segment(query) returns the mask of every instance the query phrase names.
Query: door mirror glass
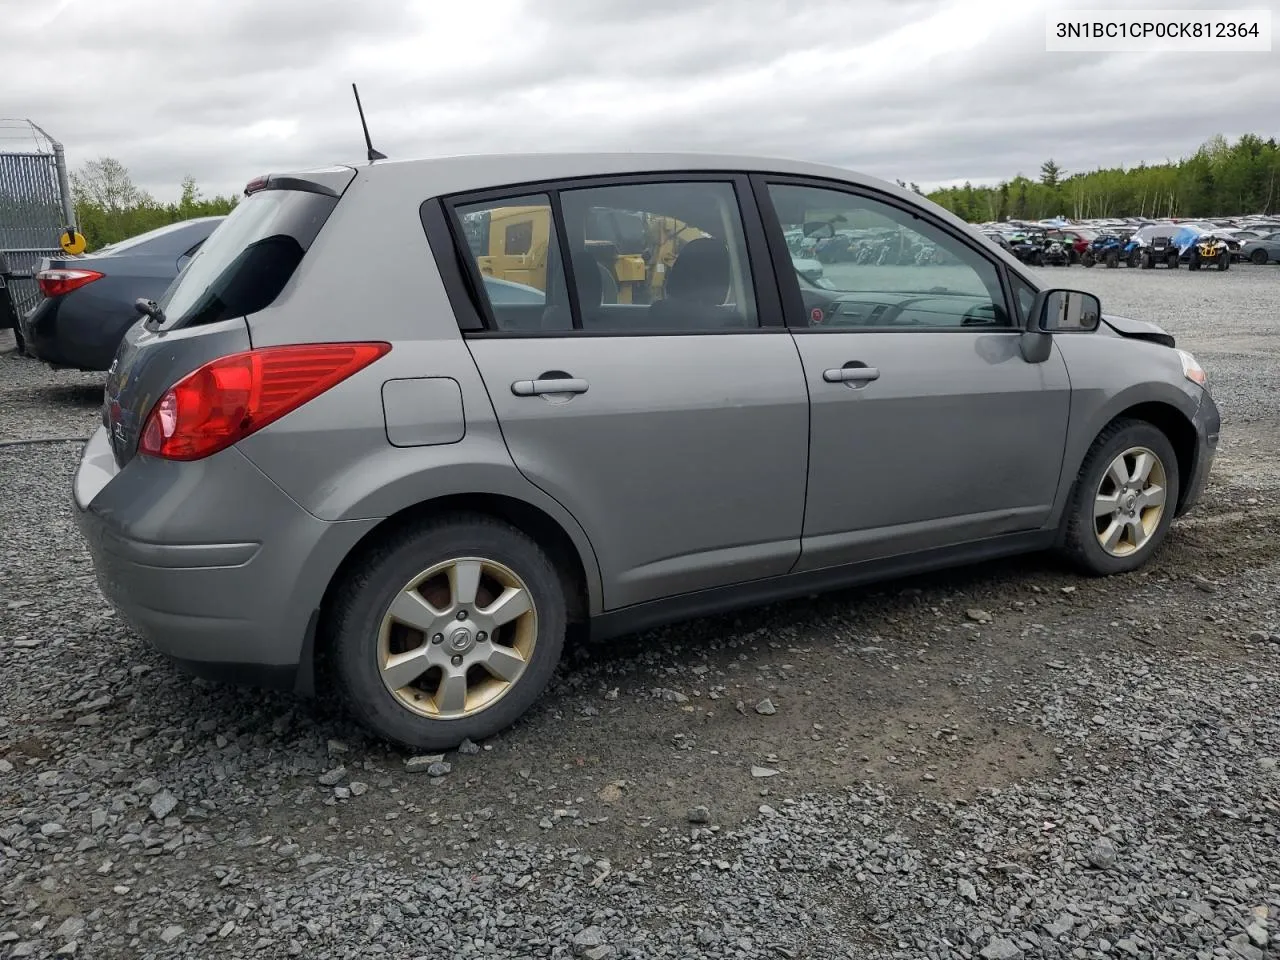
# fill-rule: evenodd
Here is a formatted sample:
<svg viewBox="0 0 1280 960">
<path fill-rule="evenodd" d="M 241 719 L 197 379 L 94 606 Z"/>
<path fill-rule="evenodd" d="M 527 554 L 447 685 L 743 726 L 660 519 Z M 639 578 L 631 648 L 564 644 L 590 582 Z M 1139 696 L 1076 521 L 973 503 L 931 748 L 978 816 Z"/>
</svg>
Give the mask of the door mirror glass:
<svg viewBox="0 0 1280 960">
<path fill-rule="evenodd" d="M 1039 330 L 1047 332 L 1088 332 L 1098 329 L 1101 317 L 1100 299 L 1093 295 L 1082 291 L 1059 289 L 1040 292 L 1037 297 L 1038 302 L 1037 323 Z"/>
</svg>

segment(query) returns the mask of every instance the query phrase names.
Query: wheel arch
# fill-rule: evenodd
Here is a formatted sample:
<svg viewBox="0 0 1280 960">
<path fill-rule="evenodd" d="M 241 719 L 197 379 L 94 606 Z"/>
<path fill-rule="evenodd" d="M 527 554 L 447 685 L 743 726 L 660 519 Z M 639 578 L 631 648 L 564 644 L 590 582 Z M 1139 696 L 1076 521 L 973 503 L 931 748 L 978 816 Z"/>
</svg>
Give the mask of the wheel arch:
<svg viewBox="0 0 1280 960">
<path fill-rule="evenodd" d="M 1186 408 L 1188 397 L 1176 388 L 1163 385 L 1172 395 L 1166 396 L 1163 389 L 1156 397 L 1137 398 L 1128 393 L 1121 396 L 1098 417 L 1088 435 L 1088 440 L 1071 460 L 1070 481 L 1066 487 L 1061 518 L 1073 494 L 1086 458 L 1099 436 L 1117 421 L 1127 419 L 1147 422 L 1158 429 L 1168 438 L 1176 456 L 1179 484 L 1178 502 L 1175 507 L 1175 517 L 1180 513 L 1194 474 L 1197 442 L 1197 434 L 1192 415 Z"/>
<path fill-rule="evenodd" d="M 562 580 L 571 622 L 584 621 L 602 608 L 599 573 L 594 555 L 582 532 L 575 538 L 560 521 L 540 507 L 509 494 L 489 492 L 465 492 L 442 495 L 411 504 L 385 518 L 363 535 L 346 555 L 330 577 L 321 601 L 321 616 L 332 602 L 335 592 L 351 571 L 361 563 L 370 551 L 395 531 L 449 513 L 483 514 L 504 521 L 527 535 L 547 551 Z"/>
</svg>

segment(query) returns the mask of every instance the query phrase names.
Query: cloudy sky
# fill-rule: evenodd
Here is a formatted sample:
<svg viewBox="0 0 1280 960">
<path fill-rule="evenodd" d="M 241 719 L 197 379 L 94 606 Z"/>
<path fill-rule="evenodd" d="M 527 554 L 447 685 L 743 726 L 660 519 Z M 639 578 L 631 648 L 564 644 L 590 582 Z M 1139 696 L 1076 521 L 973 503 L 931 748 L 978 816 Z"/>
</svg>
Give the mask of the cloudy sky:
<svg viewBox="0 0 1280 960">
<path fill-rule="evenodd" d="M 0 117 L 29 117 L 64 143 L 72 166 L 103 155 L 124 161 L 138 183 L 162 199 L 174 198 L 183 175 L 195 175 L 205 192 L 236 192 L 257 173 L 360 158 L 364 151 L 349 85 L 357 81 L 377 146 L 391 157 L 523 150 L 664 149 L 750 152 L 818 160 L 927 185 L 1033 175 L 1050 155 L 1067 171 L 1180 157 L 1215 133 L 1280 135 L 1280 44 L 1267 54 L 1046 53 L 1046 10 L 1201 7 L 1188 0 L 1059 3 L 1047 0 L 403 0 L 0 0 Z M 1280 29 L 1280 0 L 1241 0 L 1225 6 L 1269 10 Z"/>
</svg>

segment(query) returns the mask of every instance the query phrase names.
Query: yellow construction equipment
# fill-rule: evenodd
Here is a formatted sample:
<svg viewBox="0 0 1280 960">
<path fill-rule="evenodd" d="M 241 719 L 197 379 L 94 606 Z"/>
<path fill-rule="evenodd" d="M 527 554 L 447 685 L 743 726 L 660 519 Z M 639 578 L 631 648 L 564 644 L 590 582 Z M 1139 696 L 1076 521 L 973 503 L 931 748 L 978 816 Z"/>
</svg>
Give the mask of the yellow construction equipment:
<svg viewBox="0 0 1280 960">
<path fill-rule="evenodd" d="M 606 302 L 629 303 L 649 303 L 662 298 L 666 275 L 685 243 L 709 234 L 672 217 L 625 211 L 594 211 L 607 215 L 590 217 L 583 229 L 586 249 L 613 280 L 617 290 L 606 291 Z M 545 292 L 548 245 L 551 231 L 551 210 L 545 205 L 493 207 L 481 214 L 465 217 L 462 224 L 482 274 L 534 287 Z"/>
</svg>

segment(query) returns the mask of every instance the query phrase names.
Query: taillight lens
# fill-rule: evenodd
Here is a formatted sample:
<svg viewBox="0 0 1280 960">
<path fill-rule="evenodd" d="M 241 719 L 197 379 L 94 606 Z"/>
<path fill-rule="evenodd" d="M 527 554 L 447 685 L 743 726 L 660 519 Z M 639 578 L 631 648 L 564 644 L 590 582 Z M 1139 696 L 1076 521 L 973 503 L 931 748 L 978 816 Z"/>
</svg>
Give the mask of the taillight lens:
<svg viewBox="0 0 1280 960">
<path fill-rule="evenodd" d="M 102 273 L 93 270 L 75 269 L 48 269 L 37 273 L 36 278 L 39 289 L 47 298 L 61 296 L 103 277 Z"/>
<path fill-rule="evenodd" d="M 212 360 L 177 382 L 156 402 L 144 425 L 138 448 L 141 454 L 172 460 L 198 460 L 226 448 L 279 419 L 377 360 L 392 348 L 386 342 L 293 345 L 261 348 Z"/>
</svg>

